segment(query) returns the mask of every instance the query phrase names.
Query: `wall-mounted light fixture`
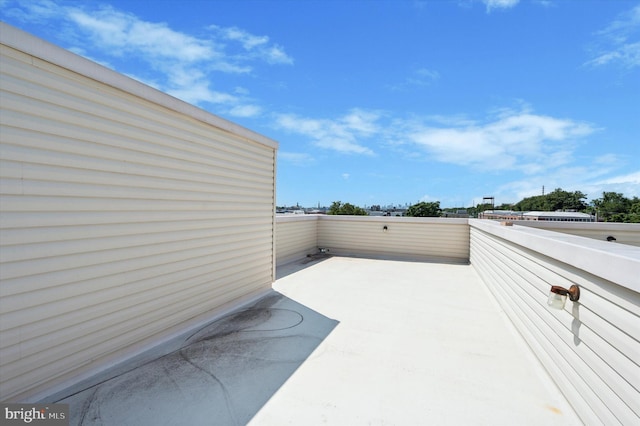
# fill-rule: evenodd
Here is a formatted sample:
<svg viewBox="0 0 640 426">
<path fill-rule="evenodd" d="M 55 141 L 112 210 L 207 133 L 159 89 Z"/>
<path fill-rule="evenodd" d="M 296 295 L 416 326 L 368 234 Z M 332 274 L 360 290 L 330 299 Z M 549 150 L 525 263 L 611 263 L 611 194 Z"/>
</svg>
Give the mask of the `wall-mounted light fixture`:
<svg viewBox="0 0 640 426">
<path fill-rule="evenodd" d="M 552 286 L 549 295 L 547 303 L 550 308 L 562 310 L 564 308 L 566 301 L 568 295 L 569 299 L 574 302 L 578 301 L 580 296 L 580 288 L 576 285 L 572 285 L 568 290 L 562 287 L 558 286 Z"/>
<path fill-rule="evenodd" d="M 383 232 L 387 232 L 388 231 L 388 227 L 389 226 L 385 225 L 383 227 Z"/>
</svg>

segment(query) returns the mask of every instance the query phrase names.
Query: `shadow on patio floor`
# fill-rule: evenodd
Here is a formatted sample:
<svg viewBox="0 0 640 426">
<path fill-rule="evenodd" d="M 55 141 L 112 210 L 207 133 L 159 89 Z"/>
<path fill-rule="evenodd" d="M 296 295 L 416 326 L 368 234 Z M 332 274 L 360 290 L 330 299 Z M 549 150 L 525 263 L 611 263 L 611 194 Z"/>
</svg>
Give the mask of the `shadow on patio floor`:
<svg viewBox="0 0 640 426">
<path fill-rule="evenodd" d="M 245 425 L 334 329 L 338 323 L 276 292 L 272 292 L 249 307 L 232 313 L 215 321 L 184 338 L 177 349 L 129 367 L 122 365 L 118 371 L 100 379 L 99 383 L 85 386 L 71 395 L 63 397 L 55 402 L 70 404 L 70 425 L 203 425 Z"/>
</svg>

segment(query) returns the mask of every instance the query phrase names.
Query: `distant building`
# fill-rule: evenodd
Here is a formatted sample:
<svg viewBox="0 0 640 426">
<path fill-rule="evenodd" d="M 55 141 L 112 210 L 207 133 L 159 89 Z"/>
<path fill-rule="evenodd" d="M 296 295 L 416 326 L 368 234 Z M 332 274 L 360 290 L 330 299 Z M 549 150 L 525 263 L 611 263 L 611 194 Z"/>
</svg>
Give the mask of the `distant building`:
<svg viewBox="0 0 640 426">
<path fill-rule="evenodd" d="M 583 222 L 595 222 L 595 216 L 584 213 L 576 212 L 553 212 L 531 211 L 532 212 L 527 212 L 522 215 L 522 219 L 526 220 L 545 221 L 560 221 Z"/>
<path fill-rule="evenodd" d="M 276 209 L 276 214 L 280 214 L 291 215 L 293 214 L 298 215 L 304 215 L 305 213 L 305 211 L 301 209 L 278 209 L 277 211 Z"/>
<path fill-rule="evenodd" d="M 388 208 L 390 209 L 380 210 L 373 210 L 371 209 L 367 210 L 368 215 L 371 216 L 389 216 L 398 217 L 405 216 L 406 214 L 406 210 L 408 209 L 402 208 Z"/>
<path fill-rule="evenodd" d="M 469 214 L 466 210 L 463 209 L 459 210 L 454 211 L 456 212 L 447 211 L 443 211 L 441 217 L 452 218 L 469 218 Z"/>
<path fill-rule="evenodd" d="M 504 220 L 522 220 L 545 221 L 560 221 L 583 222 L 595 222 L 595 216 L 584 213 L 576 212 L 566 212 L 558 211 L 554 212 L 538 211 L 523 212 L 507 210 L 488 210 L 479 214 L 479 218 L 483 219 Z"/>
<path fill-rule="evenodd" d="M 483 219 L 506 220 L 523 220 L 523 212 L 508 210 L 487 210 L 478 214 L 478 218 Z"/>
</svg>

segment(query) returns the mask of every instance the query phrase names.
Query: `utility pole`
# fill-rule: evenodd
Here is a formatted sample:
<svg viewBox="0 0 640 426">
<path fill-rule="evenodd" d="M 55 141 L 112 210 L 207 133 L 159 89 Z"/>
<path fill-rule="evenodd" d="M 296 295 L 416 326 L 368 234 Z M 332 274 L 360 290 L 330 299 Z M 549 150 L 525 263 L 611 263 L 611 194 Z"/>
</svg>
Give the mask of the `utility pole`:
<svg viewBox="0 0 640 426">
<path fill-rule="evenodd" d="M 544 197 L 545 193 L 545 188 L 543 184 L 542 189 L 542 194 Z"/>
</svg>

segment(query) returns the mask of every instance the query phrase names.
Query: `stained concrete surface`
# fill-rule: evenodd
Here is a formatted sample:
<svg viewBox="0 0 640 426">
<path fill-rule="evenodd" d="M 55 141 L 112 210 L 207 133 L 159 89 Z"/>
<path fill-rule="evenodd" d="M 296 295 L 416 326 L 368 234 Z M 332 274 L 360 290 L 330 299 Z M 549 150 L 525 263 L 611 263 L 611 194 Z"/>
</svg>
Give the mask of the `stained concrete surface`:
<svg viewBox="0 0 640 426">
<path fill-rule="evenodd" d="M 335 257 L 281 267 L 272 293 L 252 306 L 218 320 L 184 337 L 177 347 L 145 362 L 105 377 L 58 401 L 70 404 L 71 425 L 406 425 L 569 425 L 582 423 L 527 347 L 470 265 L 454 265 Z"/>
<path fill-rule="evenodd" d="M 335 326 L 337 322 L 321 315 L 273 291 L 254 305 L 220 319 L 184 338 L 173 351 L 154 357 L 138 365 L 122 366 L 106 374 L 56 402 L 70 404 L 70 425 L 112 425 L 116 426 L 175 425 L 245 425 L 272 395 L 290 376 Z"/>
</svg>

